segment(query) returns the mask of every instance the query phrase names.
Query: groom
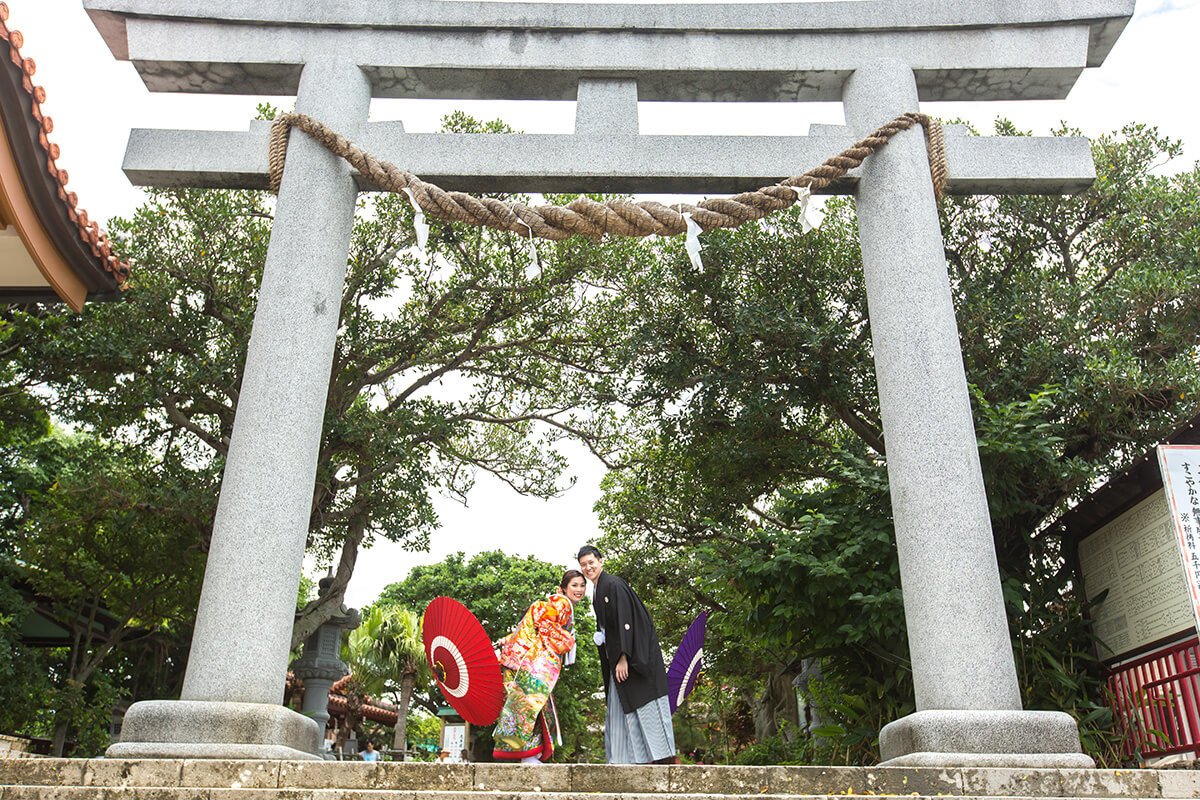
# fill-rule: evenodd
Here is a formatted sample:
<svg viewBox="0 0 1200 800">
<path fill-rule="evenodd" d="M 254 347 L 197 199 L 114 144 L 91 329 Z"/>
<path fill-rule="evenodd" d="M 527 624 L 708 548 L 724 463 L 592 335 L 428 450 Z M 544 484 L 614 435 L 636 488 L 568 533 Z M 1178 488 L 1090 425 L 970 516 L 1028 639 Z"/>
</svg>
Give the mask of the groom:
<svg viewBox="0 0 1200 800">
<path fill-rule="evenodd" d="M 596 547 L 586 544 L 578 553 L 579 566 L 585 577 L 594 584 L 593 604 L 598 630 L 596 635 L 607 699 L 607 714 L 605 730 L 606 762 L 612 764 L 635 764 L 674 761 L 675 746 L 666 675 L 661 650 L 653 621 L 641 600 L 624 580 L 603 570 L 603 557 Z"/>
</svg>

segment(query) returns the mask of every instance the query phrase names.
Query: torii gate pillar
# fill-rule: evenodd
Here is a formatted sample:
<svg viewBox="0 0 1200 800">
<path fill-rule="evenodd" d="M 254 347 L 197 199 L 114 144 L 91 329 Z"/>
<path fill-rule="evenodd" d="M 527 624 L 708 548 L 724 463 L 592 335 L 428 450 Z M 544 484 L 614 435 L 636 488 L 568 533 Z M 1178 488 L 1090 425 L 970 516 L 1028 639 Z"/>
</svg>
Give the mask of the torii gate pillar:
<svg viewBox="0 0 1200 800">
<path fill-rule="evenodd" d="M 1009 637 L 990 520 L 938 216 L 921 129 L 901 133 L 863 165 L 855 197 L 902 586 L 917 712 L 884 727 L 880 737 L 881 755 L 889 765 L 955 765 L 1093 766 L 1090 758 L 1080 754 L 1076 723 L 1065 713 L 1023 711 Z M 846 122 L 854 130 L 868 131 L 918 106 L 916 81 L 910 66 L 895 60 L 873 62 L 854 71 L 843 91 Z"/>
</svg>

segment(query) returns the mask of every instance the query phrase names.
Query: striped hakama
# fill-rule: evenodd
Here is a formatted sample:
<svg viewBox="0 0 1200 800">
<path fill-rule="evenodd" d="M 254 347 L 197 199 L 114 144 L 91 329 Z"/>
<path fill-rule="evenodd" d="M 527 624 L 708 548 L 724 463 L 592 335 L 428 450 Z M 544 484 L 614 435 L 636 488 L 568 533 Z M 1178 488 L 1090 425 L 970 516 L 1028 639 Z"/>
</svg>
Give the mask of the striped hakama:
<svg viewBox="0 0 1200 800">
<path fill-rule="evenodd" d="M 610 764 L 645 764 L 676 755 L 672 718 L 668 697 L 663 696 L 629 713 L 623 711 L 617 689 L 617 684 L 614 677 L 609 685 L 605 734 L 606 762 Z"/>
</svg>

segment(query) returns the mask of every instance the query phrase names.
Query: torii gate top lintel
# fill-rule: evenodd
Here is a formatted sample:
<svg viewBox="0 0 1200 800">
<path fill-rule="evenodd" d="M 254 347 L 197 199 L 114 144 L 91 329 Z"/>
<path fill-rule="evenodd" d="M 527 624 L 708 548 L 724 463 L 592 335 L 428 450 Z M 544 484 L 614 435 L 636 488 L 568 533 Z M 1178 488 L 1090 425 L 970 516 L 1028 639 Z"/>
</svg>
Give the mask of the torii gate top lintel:
<svg viewBox="0 0 1200 800">
<path fill-rule="evenodd" d="M 1064 98 L 1084 69 L 1102 61 L 1133 11 L 1133 0 L 1078 0 L 1074 3 L 886 0 L 744 4 L 619 4 L 401 0 L 364 4 L 279 0 L 231 0 L 216 8 L 202 0 L 85 0 L 85 6 L 116 56 L 133 62 L 151 91 L 299 95 L 302 70 L 316 58 L 348 59 L 365 78 L 371 97 L 575 100 L 577 104 L 575 136 L 478 137 L 469 145 L 446 134 L 407 134 L 400 123 L 342 124 L 340 131 L 378 156 L 451 189 L 482 191 L 737 192 L 772 183 L 841 150 L 867 131 L 846 129 L 835 136 L 750 137 L 638 136 L 638 101 L 841 101 L 848 78 L 864 65 L 884 58 L 908 65 L 920 100 L 1006 100 Z M 265 128 L 243 133 L 133 131 L 124 168 L 138 184 L 262 189 L 266 184 Z M 952 192 L 1071 192 L 1087 186 L 1093 174 L 1086 140 L 949 139 Z M 826 191 L 851 191 L 855 173 Z M 181 168 L 180 153 L 187 150 L 190 168 Z M 1045 168 L 1028 170 L 1035 157 Z"/>
<path fill-rule="evenodd" d="M 217 8 L 203 0 L 85 0 L 85 7 L 116 57 L 133 61 L 151 91 L 295 95 L 301 66 L 315 53 L 352 53 L 367 74 L 375 97 L 574 99 L 579 77 L 636 76 L 641 100 L 838 101 L 846 76 L 865 60 L 892 56 L 914 67 L 922 101 L 1051 99 L 1064 98 L 1083 69 L 1102 63 L 1133 11 L 1133 0 L 1094 0 L 1049 4 L 1035 0 L 932 2 L 885 0 L 743 4 L 651 4 L 472 2 L 456 0 L 404 0 L 355 4 L 293 0 L 228 0 Z"/>
</svg>

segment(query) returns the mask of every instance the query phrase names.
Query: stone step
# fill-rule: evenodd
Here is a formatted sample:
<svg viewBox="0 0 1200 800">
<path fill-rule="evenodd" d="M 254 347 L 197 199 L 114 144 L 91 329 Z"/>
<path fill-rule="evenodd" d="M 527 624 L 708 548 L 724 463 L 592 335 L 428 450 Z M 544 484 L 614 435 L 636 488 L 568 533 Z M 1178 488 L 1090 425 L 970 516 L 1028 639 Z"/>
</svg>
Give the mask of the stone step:
<svg viewBox="0 0 1200 800">
<path fill-rule="evenodd" d="M 577 800 L 584 796 L 589 800 L 661 800 L 663 793 L 589 793 L 585 795 L 558 792 L 474 791 L 469 792 L 447 791 L 340 790 L 240 789 L 135 787 L 0 786 L 0 797 L 10 800 Z M 771 795 L 776 800 L 847 800 L 886 797 L 916 798 L 920 800 L 978 800 L 978 795 L 914 795 L 869 794 Z M 756 794 L 687 794 L 668 794 L 674 800 L 756 800 L 764 795 Z M 1035 795 L 1020 796 L 997 796 L 988 800 L 1042 800 Z M 1112 798 L 1085 798 L 1088 800 L 1129 800 L 1116 797 Z M 1063 798 L 1060 800 L 1086 800 L 1081 798 Z"/>
<path fill-rule="evenodd" d="M 663 800 L 664 796 L 702 799 L 756 797 L 786 798 L 842 796 L 1110 798 L 1200 798 L 1200 771 L 875 767 L 769 767 L 550 765 L 377 763 L 301 761 L 0 759 L 0 800 L 242 800 L 483 800 L 487 798 L 579 798 L 582 794 L 596 800 L 619 796 Z"/>
</svg>

